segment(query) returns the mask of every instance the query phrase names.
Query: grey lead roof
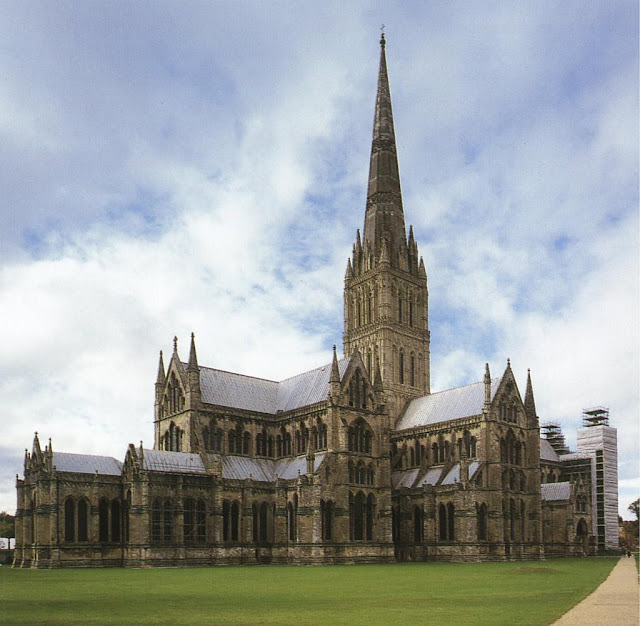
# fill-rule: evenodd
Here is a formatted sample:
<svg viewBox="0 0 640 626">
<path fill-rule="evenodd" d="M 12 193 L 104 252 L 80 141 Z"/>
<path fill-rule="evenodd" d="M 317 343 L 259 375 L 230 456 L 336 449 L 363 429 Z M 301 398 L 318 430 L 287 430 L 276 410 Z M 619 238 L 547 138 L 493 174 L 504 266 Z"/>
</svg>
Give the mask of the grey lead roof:
<svg viewBox="0 0 640 626">
<path fill-rule="evenodd" d="M 143 468 L 150 471 L 156 471 L 176 473 L 206 473 L 205 467 L 199 454 L 192 453 L 174 452 L 159 450 L 149 450 L 145 449 L 143 452 Z"/>
<path fill-rule="evenodd" d="M 419 488 L 428 485 L 434 486 L 438 484 L 442 476 L 444 468 L 443 466 L 430 467 L 422 477 L 418 479 L 419 472 L 419 468 L 391 472 L 392 488 L 415 487 Z M 460 463 L 455 463 L 446 474 L 442 480 L 441 485 L 451 485 L 460 481 Z M 482 463 L 478 461 L 472 461 L 469 465 L 469 478 L 473 478 Z"/>
<path fill-rule="evenodd" d="M 257 459 L 241 456 L 225 456 L 210 454 L 209 458 L 213 460 L 221 459 L 223 478 L 242 480 L 250 478 L 260 482 L 273 482 L 277 479 L 296 479 L 299 475 L 307 474 L 307 459 L 305 455 L 277 460 L 265 459 Z M 315 454 L 314 466 L 315 473 L 325 457 L 324 453 Z"/>
<path fill-rule="evenodd" d="M 559 482 L 557 483 L 543 483 L 541 486 L 541 492 L 542 500 L 550 501 L 569 500 L 571 496 L 571 482 Z"/>
<path fill-rule="evenodd" d="M 206 367 L 200 367 L 202 400 L 209 404 L 269 414 L 274 414 L 279 411 L 288 411 L 313 404 L 327 399 L 331 372 L 331 363 L 279 382 L 247 376 Z M 346 370 L 349 360 L 344 358 L 338 362 L 341 378 Z"/>
<path fill-rule="evenodd" d="M 419 482 L 417 487 L 421 487 L 428 484 L 428 485 L 435 486 L 438 482 L 441 476 L 444 467 L 431 467 L 425 474 Z"/>
<path fill-rule="evenodd" d="M 547 461 L 559 461 L 559 457 L 549 442 L 546 438 L 540 438 L 540 460 Z"/>
<path fill-rule="evenodd" d="M 395 427 L 396 431 L 434 424 L 446 421 L 465 418 L 481 414 L 484 406 L 484 381 L 435 393 L 414 399 L 410 402 Z M 493 399 L 502 379 L 502 377 L 491 379 L 491 399 Z"/>
<path fill-rule="evenodd" d="M 106 475 L 121 475 L 123 464 L 118 460 L 112 457 L 104 456 L 81 454 L 57 452 L 54 451 L 52 464 L 55 470 L 61 472 L 92 474 L 96 473 Z"/>
<path fill-rule="evenodd" d="M 412 487 L 417 477 L 419 471 L 418 467 L 413 469 L 400 471 L 395 471 L 391 473 L 392 487 L 395 489 L 405 487 Z"/>
</svg>

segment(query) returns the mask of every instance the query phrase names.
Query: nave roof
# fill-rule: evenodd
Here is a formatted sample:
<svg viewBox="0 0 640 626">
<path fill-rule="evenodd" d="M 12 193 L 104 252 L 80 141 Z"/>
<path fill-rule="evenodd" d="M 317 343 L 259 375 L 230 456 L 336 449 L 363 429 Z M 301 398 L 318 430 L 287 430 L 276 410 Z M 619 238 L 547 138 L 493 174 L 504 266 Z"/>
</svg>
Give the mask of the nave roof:
<svg viewBox="0 0 640 626">
<path fill-rule="evenodd" d="M 56 471 L 73 473 L 94 474 L 96 473 L 104 475 L 121 475 L 122 471 L 123 463 L 114 457 L 60 452 L 53 452 L 52 466 Z"/>
<path fill-rule="evenodd" d="M 275 414 L 280 411 L 285 412 L 326 400 L 329 393 L 329 383 L 332 363 L 325 365 L 278 382 L 244 375 L 207 367 L 200 366 L 202 401 L 209 404 L 268 414 Z M 344 375 L 350 359 L 343 359 L 338 361 L 340 376 Z"/>
</svg>

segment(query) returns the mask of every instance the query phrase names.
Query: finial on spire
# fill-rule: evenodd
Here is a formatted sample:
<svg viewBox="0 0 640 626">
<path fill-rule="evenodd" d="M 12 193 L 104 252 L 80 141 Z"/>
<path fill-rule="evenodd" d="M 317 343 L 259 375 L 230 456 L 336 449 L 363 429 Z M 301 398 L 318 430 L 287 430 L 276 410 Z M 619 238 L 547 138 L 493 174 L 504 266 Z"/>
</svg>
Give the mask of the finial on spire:
<svg viewBox="0 0 640 626">
<path fill-rule="evenodd" d="M 195 345 L 195 336 L 193 332 L 191 334 L 191 341 L 189 358 L 187 370 L 199 370 L 198 366 L 196 350 Z"/>
<path fill-rule="evenodd" d="M 380 45 L 384 47 L 386 42 L 385 39 L 385 34 L 384 32 L 385 26 L 383 23 L 380 28 L 381 34 Z"/>
<path fill-rule="evenodd" d="M 177 336 L 174 336 L 173 341 L 173 345 L 174 353 L 178 352 L 177 351 L 177 348 L 178 340 Z"/>
<path fill-rule="evenodd" d="M 485 408 L 488 409 L 491 403 L 491 379 L 490 370 L 488 362 L 485 365 L 484 385 L 485 395 Z"/>
<path fill-rule="evenodd" d="M 525 396 L 524 403 L 525 412 L 527 415 L 532 426 L 537 425 L 537 414 L 536 410 L 531 378 L 530 369 L 527 369 L 527 380 Z"/>
<path fill-rule="evenodd" d="M 165 369 L 163 359 L 163 352 L 164 351 L 160 350 L 159 357 L 158 370 L 157 375 L 156 384 L 160 385 L 164 385 L 166 378 L 165 373 Z"/>
</svg>

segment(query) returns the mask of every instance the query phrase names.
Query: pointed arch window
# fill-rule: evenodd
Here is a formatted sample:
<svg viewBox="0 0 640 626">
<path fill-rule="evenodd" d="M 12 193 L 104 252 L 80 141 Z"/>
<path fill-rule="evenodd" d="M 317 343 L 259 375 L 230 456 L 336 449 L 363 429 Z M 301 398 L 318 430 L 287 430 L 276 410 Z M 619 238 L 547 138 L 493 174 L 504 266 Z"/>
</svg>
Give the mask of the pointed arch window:
<svg viewBox="0 0 640 626">
<path fill-rule="evenodd" d="M 414 533 L 414 543 L 421 543 L 423 540 L 423 510 L 418 506 L 414 506 L 413 511 Z"/>
<path fill-rule="evenodd" d="M 399 354 L 399 362 L 398 377 L 398 381 L 400 384 L 404 384 L 404 353 L 403 349 L 400 349 Z"/>
<path fill-rule="evenodd" d="M 160 499 L 154 499 L 152 506 L 151 525 L 151 538 L 153 542 L 160 542 L 162 538 L 162 507 Z"/>
<path fill-rule="evenodd" d="M 111 502 L 111 541 L 115 542 L 119 542 L 121 539 L 121 508 L 119 500 L 116 499 Z"/>
<path fill-rule="evenodd" d="M 333 526 L 334 506 L 333 501 L 321 501 L 321 537 L 323 541 L 332 541 L 333 537 L 332 526 Z"/>
<path fill-rule="evenodd" d="M 487 506 L 483 502 L 477 509 L 477 540 L 487 540 Z"/>
<path fill-rule="evenodd" d="M 106 498 L 102 498 L 99 502 L 99 542 L 108 542 L 109 538 L 109 502 Z"/>
<path fill-rule="evenodd" d="M 410 385 L 412 386 L 416 386 L 416 362 L 415 355 L 411 352 L 410 359 Z"/>
<path fill-rule="evenodd" d="M 265 502 L 263 502 L 260 507 L 259 516 L 259 538 L 260 542 L 267 542 L 268 536 L 268 504 Z"/>
<path fill-rule="evenodd" d="M 72 497 L 68 497 L 65 501 L 64 507 L 65 519 L 65 542 L 71 542 L 75 541 L 75 502 Z"/>
<path fill-rule="evenodd" d="M 81 498 L 78 503 L 78 542 L 84 542 L 88 541 L 88 518 L 89 506 L 87 501 L 85 498 Z"/>
</svg>

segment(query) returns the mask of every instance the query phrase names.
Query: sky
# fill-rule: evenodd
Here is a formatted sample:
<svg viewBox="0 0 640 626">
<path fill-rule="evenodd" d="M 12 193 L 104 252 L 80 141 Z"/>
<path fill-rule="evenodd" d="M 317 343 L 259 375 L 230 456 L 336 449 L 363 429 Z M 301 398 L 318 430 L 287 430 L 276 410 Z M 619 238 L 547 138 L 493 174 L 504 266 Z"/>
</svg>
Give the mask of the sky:
<svg viewBox="0 0 640 626">
<path fill-rule="evenodd" d="M 381 24 L 386 24 L 387 56 L 406 222 L 412 225 L 428 272 L 433 392 L 483 379 L 485 361 L 500 376 L 509 357 L 522 394 L 530 367 L 539 419 L 560 422 L 572 450 L 583 409 L 605 405 L 618 432 L 620 513 L 629 520 L 628 504 L 640 495 L 639 439 L 638 6 L 634 1 L 412 2 L 127 2 L 3 1 L 0 27 L 0 314 L 3 332 L 0 350 L 0 510 L 15 511 L 15 478 L 37 430 L 43 446 L 51 439 L 54 450 L 114 456 L 122 460 L 129 442 L 153 447 L 153 399 L 159 349 L 170 355 L 174 334 L 184 361 L 194 331 L 201 365 L 277 380 L 329 363 L 332 344 L 342 345 L 344 269 L 358 228 L 363 226 Z"/>
</svg>

